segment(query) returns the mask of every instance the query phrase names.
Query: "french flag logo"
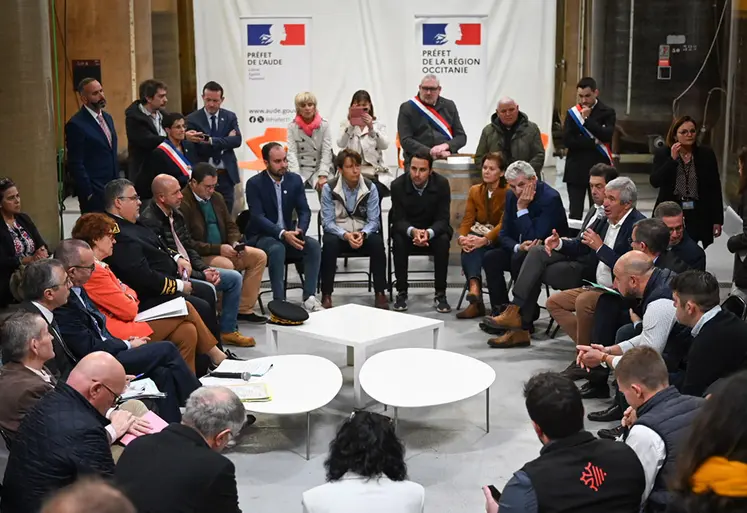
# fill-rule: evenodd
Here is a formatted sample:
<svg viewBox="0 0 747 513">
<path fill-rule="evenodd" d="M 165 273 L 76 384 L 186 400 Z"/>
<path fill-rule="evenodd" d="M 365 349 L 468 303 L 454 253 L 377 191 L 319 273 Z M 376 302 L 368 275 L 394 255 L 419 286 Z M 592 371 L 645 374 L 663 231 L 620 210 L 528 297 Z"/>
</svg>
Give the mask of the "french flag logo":
<svg viewBox="0 0 747 513">
<path fill-rule="evenodd" d="M 282 46 L 305 46 L 305 24 L 249 24 L 247 27 L 247 38 L 248 46 L 267 46 L 275 44 L 279 44 Z"/>
<path fill-rule="evenodd" d="M 481 45 L 481 24 L 477 23 L 443 23 L 429 24 L 427 23 L 423 25 L 423 45 L 428 46 L 433 46 L 451 44 L 470 46 Z"/>
</svg>

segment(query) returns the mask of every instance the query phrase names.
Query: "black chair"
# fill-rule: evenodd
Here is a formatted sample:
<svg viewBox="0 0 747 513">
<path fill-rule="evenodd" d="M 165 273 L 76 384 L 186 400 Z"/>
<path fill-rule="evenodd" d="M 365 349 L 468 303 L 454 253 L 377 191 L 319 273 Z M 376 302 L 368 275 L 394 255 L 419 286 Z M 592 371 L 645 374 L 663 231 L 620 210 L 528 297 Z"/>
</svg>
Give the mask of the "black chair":
<svg viewBox="0 0 747 513">
<path fill-rule="evenodd" d="M 368 293 L 372 291 L 372 274 L 370 262 L 370 256 L 350 250 L 343 250 L 339 253 L 338 258 L 344 258 L 344 268 L 347 269 L 348 265 L 348 258 L 369 258 L 369 266 L 368 271 L 349 271 L 345 270 L 341 271 L 338 270 L 336 274 L 365 274 L 367 278 Z M 318 241 L 320 245 L 322 245 L 323 233 L 321 217 L 321 209 L 317 214 L 317 219 Z M 321 272 L 317 286 L 317 291 L 321 292 Z"/>
<path fill-rule="evenodd" d="M 397 281 L 393 279 L 394 274 L 393 261 L 393 252 L 392 229 L 391 212 L 390 214 L 388 224 L 387 253 L 387 264 L 388 268 L 387 272 L 389 291 L 389 299 L 393 302 L 393 291 Z M 422 248 L 415 246 L 411 249 L 409 256 L 431 256 L 431 251 L 427 248 Z M 408 279 L 409 283 L 434 283 L 434 278 L 424 279 Z M 411 274 L 432 274 L 434 270 L 410 270 L 408 267 L 408 276 Z"/>
<path fill-rule="evenodd" d="M 747 304 L 744 299 L 737 295 L 730 295 L 722 302 L 721 307 L 722 309 L 730 312 L 744 321 L 747 317 Z"/>
</svg>

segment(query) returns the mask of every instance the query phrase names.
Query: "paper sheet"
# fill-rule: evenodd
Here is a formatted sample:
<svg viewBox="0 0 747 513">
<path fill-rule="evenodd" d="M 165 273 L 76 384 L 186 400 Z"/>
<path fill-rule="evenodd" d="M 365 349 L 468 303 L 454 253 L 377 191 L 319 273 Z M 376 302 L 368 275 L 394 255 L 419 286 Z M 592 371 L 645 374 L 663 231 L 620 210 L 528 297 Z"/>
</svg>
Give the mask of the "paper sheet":
<svg viewBox="0 0 747 513">
<path fill-rule="evenodd" d="M 143 419 L 149 422 L 151 431 L 150 435 L 161 431 L 168 426 L 168 423 L 159 416 L 151 411 L 149 411 L 141 417 Z M 127 433 L 119 440 L 123 445 L 127 445 L 137 437 L 131 434 Z"/>
<path fill-rule="evenodd" d="M 128 400 L 126 399 L 148 398 L 152 397 L 156 398 L 161 397 L 165 397 L 165 394 L 159 390 L 156 384 L 149 378 L 145 378 L 130 382 L 127 388 L 122 395 L 123 399 Z"/>
<path fill-rule="evenodd" d="M 185 299 L 182 297 L 178 297 L 139 313 L 136 317 L 134 321 L 141 322 L 181 316 L 186 316 L 188 312 Z"/>
</svg>

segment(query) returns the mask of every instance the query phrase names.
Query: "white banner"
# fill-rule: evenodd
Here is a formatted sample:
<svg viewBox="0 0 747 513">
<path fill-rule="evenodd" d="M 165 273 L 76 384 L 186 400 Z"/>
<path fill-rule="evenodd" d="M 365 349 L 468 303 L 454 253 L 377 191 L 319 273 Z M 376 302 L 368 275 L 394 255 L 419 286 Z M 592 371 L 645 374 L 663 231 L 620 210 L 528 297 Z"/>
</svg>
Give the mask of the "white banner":
<svg viewBox="0 0 747 513">
<path fill-rule="evenodd" d="M 297 93 L 311 90 L 311 19 L 307 17 L 240 17 L 244 62 L 243 66 L 244 84 L 243 90 L 245 114 L 241 120 L 243 135 L 247 138 L 256 140 L 249 146 L 253 153 L 249 158 L 251 168 L 257 170 L 265 169 L 259 151 L 264 144 L 278 140 L 274 129 L 285 129 L 295 116 L 294 98 Z"/>
<path fill-rule="evenodd" d="M 473 153 L 477 146 L 480 134 L 485 124 L 486 113 L 493 110 L 486 102 L 487 50 L 484 17 L 444 16 L 435 16 L 431 17 L 415 16 L 417 58 L 420 75 L 417 79 L 417 84 L 424 75 L 433 74 L 439 78 L 443 96 L 455 102 L 465 131 L 468 136 L 467 145 L 459 151 L 466 153 Z"/>
</svg>

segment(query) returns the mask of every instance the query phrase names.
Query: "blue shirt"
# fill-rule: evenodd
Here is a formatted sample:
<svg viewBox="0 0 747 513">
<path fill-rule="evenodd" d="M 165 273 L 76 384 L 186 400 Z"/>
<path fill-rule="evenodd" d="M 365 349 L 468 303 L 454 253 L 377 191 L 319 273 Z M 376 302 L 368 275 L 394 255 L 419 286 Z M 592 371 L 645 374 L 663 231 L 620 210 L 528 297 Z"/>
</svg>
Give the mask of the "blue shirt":
<svg viewBox="0 0 747 513">
<path fill-rule="evenodd" d="M 528 475 L 524 472 L 520 470 L 515 473 L 504 488 L 499 503 L 499 513 L 538 513 L 538 502 L 535 490 Z"/>
<path fill-rule="evenodd" d="M 273 183 L 275 190 L 276 195 L 278 212 L 277 211 L 278 219 L 276 225 L 280 229 L 280 233 L 277 237 L 281 238 L 283 233 L 286 229 L 283 217 L 282 202 L 283 191 L 282 188 L 282 184 L 284 180 L 284 175 L 278 183 L 273 177 Z"/>
<path fill-rule="evenodd" d="M 335 213 L 334 200 L 331 189 L 327 183 L 322 189 L 321 201 L 322 223 L 325 233 L 332 233 L 342 239 L 347 232 L 342 228 L 336 224 L 336 217 Z M 380 210 L 378 192 L 377 188 L 372 183 L 367 200 L 367 218 L 365 226 L 360 231 L 368 235 L 379 230 L 379 222 Z M 359 179 L 358 186 L 351 190 L 347 185 L 344 179 L 340 178 L 348 212 L 355 208 L 356 201 L 360 189 L 360 185 L 363 178 Z"/>
</svg>

